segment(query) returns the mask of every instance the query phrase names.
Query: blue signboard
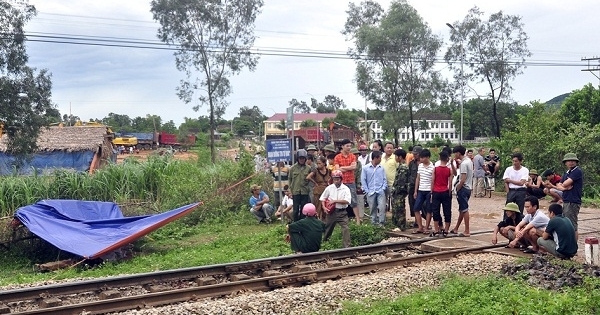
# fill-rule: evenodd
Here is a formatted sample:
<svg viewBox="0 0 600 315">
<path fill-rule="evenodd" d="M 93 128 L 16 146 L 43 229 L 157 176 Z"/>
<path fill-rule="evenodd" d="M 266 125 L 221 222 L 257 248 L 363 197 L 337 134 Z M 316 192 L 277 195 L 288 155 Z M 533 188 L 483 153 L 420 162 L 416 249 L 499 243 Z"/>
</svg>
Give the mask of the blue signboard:
<svg viewBox="0 0 600 315">
<path fill-rule="evenodd" d="M 290 161 L 292 160 L 291 155 L 291 139 L 273 139 L 269 140 L 266 140 L 267 159 L 269 163 Z"/>
</svg>

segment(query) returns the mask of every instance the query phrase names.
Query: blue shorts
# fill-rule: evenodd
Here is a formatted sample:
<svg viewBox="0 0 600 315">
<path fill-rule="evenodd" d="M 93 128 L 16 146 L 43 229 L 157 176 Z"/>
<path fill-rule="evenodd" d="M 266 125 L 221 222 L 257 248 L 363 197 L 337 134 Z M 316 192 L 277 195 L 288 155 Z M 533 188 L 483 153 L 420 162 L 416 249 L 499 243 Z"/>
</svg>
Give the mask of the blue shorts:
<svg viewBox="0 0 600 315">
<path fill-rule="evenodd" d="M 471 190 L 464 187 L 463 186 L 456 194 L 459 207 L 458 208 L 459 212 L 467 212 L 469 208 L 469 206 L 468 202 L 470 198 L 471 194 Z"/>
<path fill-rule="evenodd" d="M 354 183 L 344 184 L 345 185 L 350 189 L 351 195 L 351 200 L 350 207 L 355 208 L 353 207 L 357 207 L 358 204 L 357 199 L 357 195 L 356 184 Z"/>
</svg>

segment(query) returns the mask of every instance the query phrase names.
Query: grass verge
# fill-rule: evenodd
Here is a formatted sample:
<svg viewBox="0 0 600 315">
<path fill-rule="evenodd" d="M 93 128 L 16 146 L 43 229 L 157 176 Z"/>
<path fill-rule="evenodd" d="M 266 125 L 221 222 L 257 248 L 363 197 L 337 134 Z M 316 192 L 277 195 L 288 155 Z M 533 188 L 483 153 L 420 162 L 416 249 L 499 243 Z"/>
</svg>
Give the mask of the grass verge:
<svg viewBox="0 0 600 315">
<path fill-rule="evenodd" d="M 248 260 L 292 254 L 289 244 L 284 242 L 285 226 L 279 223 L 267 224 L 257 224 L 250 212 L 241 210 L 237 212 L 232 212 L 196 225 L 187 225 L 181 222 L 177 222 L 164 227 L 135 243 L 136 254 L 132 259 L 116 263 L 105 263 L 92 268 L 83 265 L 50 273 L 40 273 L 33 270 L 33 261 L 16 248 L 0 257 L 0 285 L 35 282 L 75 278 L 100 277 L 147 272 Z M 367 224 L 358 226 L 352 223 L 350 227 L 353 246 L 365 245 L 379 242 L 386 237 L 384 230 Z M 329 242 L 323 243 L 322 250 L 342 248 L 341 228 L 337 227 Z"/>
<path fill-rule="evenodd" d="M 467 278 L 454 276 L 444 280 L 438 288 L 424 289 L 412 294 L 390 301 L 386 300 L 377 301 L 370 303 L 364 302 L 360 303 L 354 302 L 345 303 L 341 315 L 379 315 L 408 314 L 412 315 L 429 314 L 444 314 L 455 315 L 468 314 L 489 315 L 516 314 L 597 314 L 600 309 L 600 281 L 596 278 L 586 278 L 582 286 L 567 288 L 559 292 L 541 289 L 530 286 L 524 281 L 498 276 L 492 276 L 477 278 Z"/>
</svg>

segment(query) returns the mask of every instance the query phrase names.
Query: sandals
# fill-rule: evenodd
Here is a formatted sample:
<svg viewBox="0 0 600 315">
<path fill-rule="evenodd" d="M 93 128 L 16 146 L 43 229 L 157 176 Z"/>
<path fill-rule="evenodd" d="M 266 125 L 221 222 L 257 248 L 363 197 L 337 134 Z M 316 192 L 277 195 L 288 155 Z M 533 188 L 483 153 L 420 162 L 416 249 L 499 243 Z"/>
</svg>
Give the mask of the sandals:
<svg viewBox="0 0 600 315">
<path fill-rule="evenodd" d="M 523 249 L 523 253 L 530 254 L 535 254 L 538 252 L 532 249 L 528 248 L 524 250 Z"/>
<path fill-rule="evenodd" d="M 412 231 L 411 234 L 420 234 L 425 232 L 421 230 L 414 230 L 416 231 Z"/>
<path fill-rule="evenodd" d="M 442 232 L 442 236 L 445 238 L 448 237 L 448 231 L 443 230 Z"/>
<path fill-rule="evenodd" d="M 450 232 L 449 233 L 454 235 L 459 234 L 454 230 L 450 230 Z"/>
</svg>

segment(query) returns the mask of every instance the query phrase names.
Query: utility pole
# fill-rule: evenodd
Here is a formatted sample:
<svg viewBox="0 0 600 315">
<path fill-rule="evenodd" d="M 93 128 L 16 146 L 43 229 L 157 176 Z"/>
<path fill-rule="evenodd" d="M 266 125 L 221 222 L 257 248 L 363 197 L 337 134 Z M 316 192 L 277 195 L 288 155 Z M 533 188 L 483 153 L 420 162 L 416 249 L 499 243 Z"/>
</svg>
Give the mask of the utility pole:
<svg viewBox="0 0 600 315">
<path fill-rule="evenodd" d="M 580 59 L 583 61 L 587 61 L 587 69 L 583 69 L 580 71 L 587 71 L 591 73 L 597 78 L 599 79 L 599 88 L 600 86 L 600 57 L 593 57 L 591 58 L 584 58 Z M 595 74 L 594 71 L 598 71 L 598 75 Z M 594 66 L 594 61 L 598 62 Z"/>
</svg>

